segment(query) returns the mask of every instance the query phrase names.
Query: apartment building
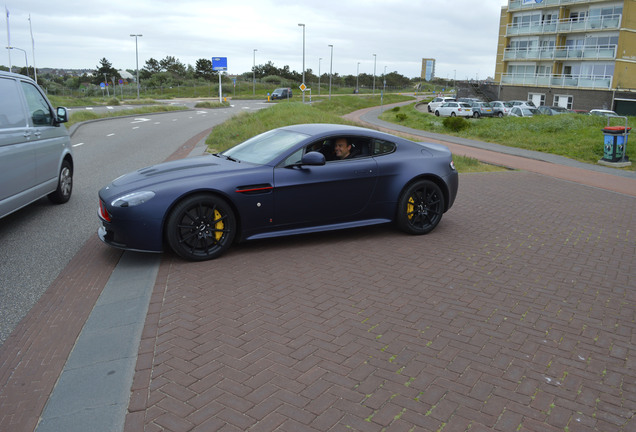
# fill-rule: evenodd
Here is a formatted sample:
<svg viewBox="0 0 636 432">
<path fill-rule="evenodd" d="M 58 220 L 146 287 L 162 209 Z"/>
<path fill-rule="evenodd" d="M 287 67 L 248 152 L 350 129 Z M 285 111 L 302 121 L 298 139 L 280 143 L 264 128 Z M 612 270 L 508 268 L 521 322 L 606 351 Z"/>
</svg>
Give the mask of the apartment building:
<svg viewBox="0 0 636 432">
<path fill-rule="evenodd" d="M 495 77 L 497 97 L 502 100 L 531 100 L 537 105 L 555 105 L 573 109 L 587 110 L 597 108 L 612 109 L 623 115 L 636 115 L 636 0 L 509 0 L 508 5 L 503 7 L 501 13 Z"/>
</svg>

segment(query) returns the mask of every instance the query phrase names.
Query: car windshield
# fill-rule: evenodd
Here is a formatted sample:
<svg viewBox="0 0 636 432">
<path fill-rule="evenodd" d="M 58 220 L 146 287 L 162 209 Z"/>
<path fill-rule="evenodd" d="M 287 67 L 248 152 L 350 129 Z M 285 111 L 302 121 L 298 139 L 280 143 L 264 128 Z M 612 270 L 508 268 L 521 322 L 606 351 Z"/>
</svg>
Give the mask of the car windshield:
<svg viewBox="0 0 636 432">
<path fill-rule="evenodd" d="M 256 136 L 221 153 L 224 156 L 240 162 L 246 162 L 258 164 L 267 164 L 283 154 L 300 142 L 308 138 L 308 135 L 296 132 L 284 130 L 272 130 Z"/>
</svg>

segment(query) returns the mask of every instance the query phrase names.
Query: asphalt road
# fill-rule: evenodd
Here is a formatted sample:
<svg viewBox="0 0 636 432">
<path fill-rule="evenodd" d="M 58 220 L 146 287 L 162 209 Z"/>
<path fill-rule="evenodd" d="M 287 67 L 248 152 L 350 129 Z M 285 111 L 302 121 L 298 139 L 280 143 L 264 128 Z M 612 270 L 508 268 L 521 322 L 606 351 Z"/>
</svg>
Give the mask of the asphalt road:
<svg viewBox="0 0 636 432">
<path fill-rule="evenodd" d="M 0 346 L 4 342 L 15 327 L 37 301 L 90 236 L 94 235 L 99 225 L 97 214 L 97 193 L 100 188 L 121 174 L 163 161 L 181 145 L 194 136 L 219 124 L 242 111 L 261 109 L 268 105 L 257 101 L 238 101 L 230 108 L 180 111 L 142 116 L 117 118 L 104 121 L 88 122 L 75 129 L 71 139 L 74 149 L 75 166 L 73 195 L 70 201 L 63 205 L 53 205 L 45 198 L 19 211 L 0 220 Z"/>
</svg>

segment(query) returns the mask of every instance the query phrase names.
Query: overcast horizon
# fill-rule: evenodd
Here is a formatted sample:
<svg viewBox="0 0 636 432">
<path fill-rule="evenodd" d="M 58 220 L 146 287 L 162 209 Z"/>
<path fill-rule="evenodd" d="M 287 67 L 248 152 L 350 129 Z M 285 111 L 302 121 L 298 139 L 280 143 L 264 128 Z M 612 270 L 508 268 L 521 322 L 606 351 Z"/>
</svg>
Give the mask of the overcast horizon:
<svg viewBox="0 0 636 432">
<path fill-rule="evenodd" d="M 142 34 L 138 37 L 139 69 L 150 59 L 161 60 L 169 56 L 194 67 L 199 58 L 227 57 L 229 75 L 237 75 L 251 71 L 253 64 L 263 65 L 271 61 L 278 68 L 286 67 L 302 73 L 303 51 L 303 29 L 305 33 L 305 69 L 311 69 L 314 74 L 329 72 L 333 45 L 333 72 L 340 75 L 371 74 L 396 73 L 412 78 L 420 76 L 422 58 L 436 59 L 436 76 L 441 78 L 482 79 L 494 76 L 500 12 L 505 0 L 423 0 L 416 2 L 406 0 L 364 1 L 310 1 L 300 4 L 287 0 L 245 0 L 241 6 L 212 1 L 188 0 L 179 2 L 140 0 L 133 3 L 120 0 L 112 0 L 107 6 L 76 1 L 57 3 L 38 0 L 5 0 L 5 9 L 9 14 L 9 33 L 6 18 L 2 20 L 0 37 L 17 49 L 7 50 L 0 57 L 0 65 L 9 66 L 9 51 L 12 67 L 24 67 L 26 55 L 30 68 L 34 66 L 32 40 L 35 47 L 35 65 L 39 68 L 74 69 L 97 69 L 104 57 L 118 70 L 135 69 L 135 38 L 130 34 Z"/>
</svg>

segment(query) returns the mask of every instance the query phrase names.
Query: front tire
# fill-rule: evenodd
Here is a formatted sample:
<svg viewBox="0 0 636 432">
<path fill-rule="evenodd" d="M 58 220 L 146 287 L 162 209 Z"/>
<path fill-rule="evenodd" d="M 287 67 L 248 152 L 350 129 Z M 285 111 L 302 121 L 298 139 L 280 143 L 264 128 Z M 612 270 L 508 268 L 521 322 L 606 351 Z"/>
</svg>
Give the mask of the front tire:
<svg viewBox="0 0 636 432">
<path fill-rule="evenodd" d="M 437 110 L 436 109 L 435 114 L 438 118 L 440 115 L 439 111 Z"/>
<path fill-rule="evenodd" d="M 73 169 L 72 165 L 68 160 L 64 160 L 60 169 L 58 180 L 58 184 L 56 190 L 48 195 L 50 201 L 57 204 L 62 204 L 69 201 L 72 193 L 73 179 Z"/>
<path fill-rule="evenodd" d="M 167 220 L 166 233 L 168 243 L 174 252 L 183 258 L 194 261 L 202 261 L 216 258 L 225 252 L 231 245 L 235 237 L 237 228 L 236 220 L 233 210 L 226 201 L 219 197 L 211 194 L 193 195 L 179 203 L 171 212 Z"/>
<path fill-rule="evenodd" d="M 455 117 L 456 115 L 456 113 L 455 112 L 451 112 L 450 115 L 451 117 Z"/>
<path fill-rule="evenodd" d="M 474 118 L 478 118 L 480 117 L 480 113 L 476 112 L 474 112 L 473 115 Z"/>
<path fill-rule="evenodd" d="M 426 234 L 432 231 L 438 224 L 441 221 L 444 210 L 444 197 L 439 186 L 432 181 L 428 180 L 419 180 L 409 186 L 402 194 L 398 202 L 397 219 L 398 227 L 403 231 L 410 234 L 419 235 Z"/>
</svg>

